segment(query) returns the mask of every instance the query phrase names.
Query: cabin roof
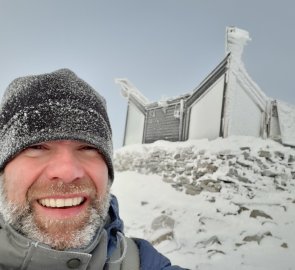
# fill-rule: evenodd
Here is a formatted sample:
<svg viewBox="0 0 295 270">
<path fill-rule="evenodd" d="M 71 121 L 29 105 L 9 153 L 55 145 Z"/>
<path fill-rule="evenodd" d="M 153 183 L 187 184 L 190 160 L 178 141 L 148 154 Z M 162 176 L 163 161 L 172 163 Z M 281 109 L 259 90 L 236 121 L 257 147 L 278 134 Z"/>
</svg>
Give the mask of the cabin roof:
<svg viewBox="0 0 295 270">
<path fill-rule="evenodd" d="M 200 96 L 213 84 L 226 72 L 229 58 L 230 57 L 230 53 L 229 52 L 226 56 L 216 67 L 191 93 L 186 94 L 177 96 L 177 97 L 167 99 L 167 100 L 146 104 L 146 109 L 153 109 L 157 107 L 161 107 L 167 105 L 175 104 L 180 102 L 180 100 L 184 100 L 186 101 L 188 105 L 190 105 Z"/>
<path fill-rule="evenodd" d="M 228 53 L 222 61 L 214 68 L 212 72 L 210 72 L 208 76 L 194 89 L 192 94 L 191 94 L 189 100 L 188 98 L 187 105 L 189 106 L 205 92 L 208 90 L 211 85 L 212 85 L 226 72 L 230 55 L 230 53 Z"/>
</svg>

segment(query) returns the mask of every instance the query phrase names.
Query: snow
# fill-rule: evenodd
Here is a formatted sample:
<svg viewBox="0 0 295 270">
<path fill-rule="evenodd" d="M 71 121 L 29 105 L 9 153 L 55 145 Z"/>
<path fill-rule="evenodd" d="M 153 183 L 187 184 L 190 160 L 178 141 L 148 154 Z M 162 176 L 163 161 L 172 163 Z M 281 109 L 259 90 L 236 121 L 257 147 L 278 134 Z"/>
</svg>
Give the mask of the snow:
<svg viewBox="0 0 295 270">
<path fill-rule="evenodd" d="M 211 86 L 209 91 L 204 95 L 197 100 L 191 107 L 190 112 L 190 122 L 188 138 L 193 139 L 207 138 L 212 139 L 218 137 L 220 133 L 220 125 L 222 110 L 223 91 L 224 83 L 224 75 Z M 206 117 L 203 116 L 206 115 Z"/>
<path fill-rule="evenodd" d="M 227 27 L 227 31 L 226 32 L 227 34 L 226 55 L 229 51 L 233 55 L 235 60 L 240 60 L 243 53 L 244 47 L 247 43 L 247 42 L 251 40 L 250 36 L 248 31 L 234 27 Z"/>
<path fill-rule="evenodd" d="M 281 135 L 281 139 L 284 144 L 289 145 L 295 146 L 295 106 L 282 101 L 277 101 L 277 106 Z"/>
<path fill-rule="evenodd" d="M 201 140 L 174 143 L 162 141 L 147 145 L 135 145 L 124 147 L 115 152 L 115 164 L 116 172 L 112 192 L 118 197 L 121 216 L 125 223 L 125 231 L 128 236 L 145 238 L 154 243 L 155 247 L 169 258 L 175 264 L 191 269 L 230 269 L 264 270 L 295 269 L 295 232 L 295 150 L 272 141 L 251 137 L 240 137 L 236 136 L 225 139 L 220 138 L 213 141 Z M 215 192 L 204 189 L 198 195 L 187 195 L 184 188 L 177 188 L 176 181 L 177 175 L 172 183 L 165 182 L 162 173 L 152 174 L 147 167 L 139 169 L 136 164 L 143 167 L 147 164 L 157 163 L 153 158 L 162 158 L 174 160 L 187 153 L 191 153 L 192 157 L 185 159 L 184 167 L 197 166 L 204 164 L 215 164 L 218 168 L 215 172 L 199 178 L 196 183 L 200 184 L 208 179 L 216 181 L 221 187 L 220 191 Z M 235 170 L 245 178 L 238 178 L 228 174 L 229 170 Z M 162 222 L 158 227 L 154 224 L 157 220 Z M 161 169 L 162 163 L 157 162 Z"/>
<path fill-rule="evenodd" d="M 129 144 L 140 143 L 142 142 L 144 127 L 145 116 L 133 103 L 129 103 L 128 106 L 127 117 L 128 121 L 126 121 L 125 130 L 125 139 L 124 144 L 129 145 Z"/>
<path fill-rule="evenodd" d="M 248 32 L 242 29 L 234 27 L 230 28 L 230 26 L 227 30 L 227 36 L 226 53 L 230 52 L 231 56 L 230 71 L 234 74 L 239 84 L 243 86 L 244 90 L 251 96 L 252 96 L 254 101 L 264 110 L 265 110 L 266 103 L 269 99 L 256 83 L 254 82 L 248 73 L 242 60 L 242 56 L 244 47 L 251 39 Z"/>
<path fill-rule="evenodd" d="M 117 78 L 116 80 L 115 78 L 115 83 L 119 84 L 121 88 L 121 92 L 124 98 L 129 98 L 130 95 L 133 95 L 142 105 L 146 105 L 150 102 L 128 79 L 121 79 Z"/>
<path fill-rule="evenodd" d="M 230 60 L 228 68 L 227 87 L 225 103 L 225 130 L 226 134 L 234 134 L 236 135 L 241 134 L 254 135 L 253 131 L 245 133 L 245 130 L 239 130 L 240 123 L 235 123 L 231 118 L 243 119 L 243 115 L 257 115 L 254 122 L 261 121 L 261 113 L 257 114 L 257 112 L 266 112 L 270 100 L 255 82 L 251 78 L 246 69 L 242 60 L 242 56 L 245 45 L 251 40 L 247 31 L 234 27 L 227 27 L 226 48 L 226 53 L 230 53 Z M 245 101 L 250 100 L 253 104 L 251 107 L 244 104 L 244 108 L 238 105 L 239 100 Z M 241 93 L 243 95 L 247 94 L 248 98 L 244 98 L 240 97 Z M 250 129 L 254 128 L 251 121 L 247 124 L 251 126 Z M 256 129 L 255 133 L 260 133 L 260 128 Z"/>
</svg>

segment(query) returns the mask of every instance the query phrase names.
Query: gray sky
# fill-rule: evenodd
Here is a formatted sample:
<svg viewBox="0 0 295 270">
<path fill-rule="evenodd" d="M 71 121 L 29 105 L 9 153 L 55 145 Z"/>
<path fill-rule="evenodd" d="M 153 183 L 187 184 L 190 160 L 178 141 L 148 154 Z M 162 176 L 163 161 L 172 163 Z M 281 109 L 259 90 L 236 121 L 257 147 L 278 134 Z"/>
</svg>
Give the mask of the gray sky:
<svg viewBox="0 0 295 270">
<path fill-rule="evenodd" d="M 225 34 L 225 26 L 236 26 L 249 31 L 252 39 L 245 49 L 243 58 L 248 73 L 268 96 L 295 104 L 295 90 L 293 85 L 295 54 L 295 2 L 291 0 L 174 0 L 57 0 L 0 0 L 0 87 L 1 95 L 11 80 L 19 76 L 47 72 L 66 67 L 71 69 L 95 88 L 106 98 L 114 135 L 114 141 L 116 149 L 122 145 L 127 103 L 121 95 L 119 86 L 114 83 L 114 78 L 128 78 L 152 102 L 165 97 L 172 97 L 192 91 L 221 60 L 224 56 Z"/>
</svg>

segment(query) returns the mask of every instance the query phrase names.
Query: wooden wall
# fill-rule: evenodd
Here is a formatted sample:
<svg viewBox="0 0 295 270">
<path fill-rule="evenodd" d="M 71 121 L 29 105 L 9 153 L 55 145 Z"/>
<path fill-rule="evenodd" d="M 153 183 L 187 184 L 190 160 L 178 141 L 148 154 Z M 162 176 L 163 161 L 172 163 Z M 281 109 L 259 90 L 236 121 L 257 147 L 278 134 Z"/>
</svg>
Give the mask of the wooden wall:
<svg viewBox="0 0 295 270">
<path fill-rule="evenodd" d="M 175 115 L 175 111 L 179 110 L 179 104 L 173 104 L 165 108 L 161 107 L 152 108 L 147 111 L 145 128 L 144 137 L 144 143 L 151 143 L 158 140 L 178 141 L 180 140 L 179 136 L 180 130 L 180 118 Z"/>
</svg>

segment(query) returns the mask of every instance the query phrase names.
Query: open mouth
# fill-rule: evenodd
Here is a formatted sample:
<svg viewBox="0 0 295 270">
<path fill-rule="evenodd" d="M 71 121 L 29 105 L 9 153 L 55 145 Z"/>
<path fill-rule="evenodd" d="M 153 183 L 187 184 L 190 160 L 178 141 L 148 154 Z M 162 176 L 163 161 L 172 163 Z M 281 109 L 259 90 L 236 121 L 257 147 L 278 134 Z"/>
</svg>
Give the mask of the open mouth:
<svg viewBox="0 0 295 270">
<path fill-rule="evenodd" d="M 85 198 L 83 197 L 75 197 L 73 198 L 47 198 L 38 200 L 38 203 L 43 206 L 49 208 L 68 208 L 82 205 L 85 201 Z"/>
</svg>

